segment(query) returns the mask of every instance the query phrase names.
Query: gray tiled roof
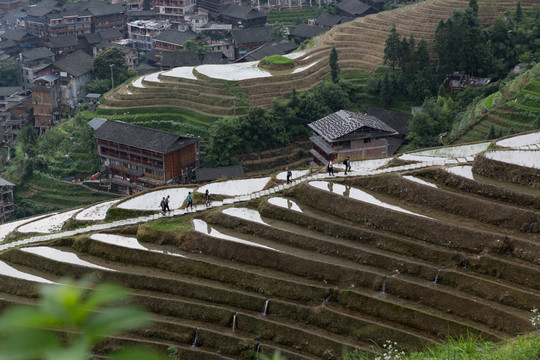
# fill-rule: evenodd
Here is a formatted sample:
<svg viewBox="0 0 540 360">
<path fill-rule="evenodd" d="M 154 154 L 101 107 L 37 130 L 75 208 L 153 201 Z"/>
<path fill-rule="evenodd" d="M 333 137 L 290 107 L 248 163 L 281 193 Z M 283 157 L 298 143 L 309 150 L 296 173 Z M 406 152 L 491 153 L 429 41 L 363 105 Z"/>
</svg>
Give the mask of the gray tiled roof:
<svg viewBox="0 0 540 360">
<path fill-rule="evenodd" d="M 290 35 L 294 37 L 310 38 L 325 32 L 329 30 L 330 29 L 326 27 L 316 26 L 311 26 L 303 24 L 298 24 L 296 28 L 290 31 Z"/>
<path fill-rule="evenodd" d="M 102 30 L 98 32 L 98 33 L 102 40 L 106 40 L 118 38 L 122 38 L 123 36 L 121 32 L 119 30 L 115 29 L 105 29 L 107 30 Z"/>
<path fill-rule="evenodd" d="M 316 21 L 319 26 L 325 26 L 330 27 L 341 23 L 341 21 L 342 17 L 338 15 L 331 15 L 327 13 L 322 13 L 318 18 L 317 16 Z"/>
<path fill-rule="evenodd" d="M 74 47 L 78 45 L 78 41 L 76 37 L 74 36 L 59 36 L 57 37 L 50 37 L 47 43 L 46 44 L 49 48 L 56 49 L 68 48 L 69 47 Z"/>
<path fill-rule="evenodd" d="M 7 30 L 5 33 L 0 36 L 1 39 L 8 40 L 20 41 L 26 36 L 30 34 L 27 31 L 23 30 Z"/>
<path fill-rule="evenodd" d="M 31 49 L 31 50 L 24 51 L 21 53 L 22 57 L 29 61 L 33 61 L 35 60 L 48 58 L 54 56 L 54 53 L 52 52 L 48 49 L 44 47 L 40 47 L 40 48 Z"/>
<path fill-rule="evenodd" d="M 78 77 L 87 73 L 91 71 L 93 66 L 93 58 L 80 49 L 72 54 L 69 55 L 53 63 L 53 65 L 62 71 L 64 71 L 73 76 Z"/>
<path fill-rule="evenodd" d="M 411 114 L 402 113 L 394 111 L 377 108 L 369 108 L 366 113 L 377 118 L 403 135 L 407 135 L 409 132 L 409 122 L 412 117 Z"/>
<path fill-rule="evenodd" d="M 0 41 L 0 49 L 8 49 L 15 46 L 18 46 L 16 42 L 13 40 L 2 40 L 4 41 Z"/>
<path fill-rule="evenodd" d="M 358 0 L 343 0 L 343 1 L 337 4 L 337 8 L 349 14 L 353 15 L 357 15 L 359 16 L 372 9 L 369 5 L 362 2 Z"/>
<path fill-rule="evenodd" d="M 183 45 L 186 41 L 191 39 L 195 39 L 197 35 L 193 31 L 180 32 L 182 31 L 168 29 L 164 31 L 154 39 L 160 41 L 177 45 Z"/>
<path fill-rule="evenodd" d="M 222 178 L 227 178 L 229 179 L 243 177 L 244 173 L 243 169 L 241 165 L 235 165 L 233 166 L 220 167 L 212 168 L 200 168 L 196 170 L 196 177 L 198 182 L 213 181 Z"/>
<path fill-rule="evenodd" d="M 273 27 L 258 27 L 254 28 L 240 30 L 231 30 L 230 33 L 234 40 L 236 44 L 249 44 L 267 42 L 268 38 Z"/>
<path fill-rule="evenodd" d="M 255 9 L 250 7 L 230 4 L 222 8 L 219 12 L 220 15 L 223 15 L 228 17 L 241 19 L 246 21 L 252 19 L 265 17 L 266 19 L 267 15 Z"/>
<path fill-rule="evenodd" d="M 22 87 L 14 87 L 10 86 L 12 87 L 0 87 L 0 96 L 9 96 L 17 93 L 21 91 L 22 91 Z"/>
<path fill-rule="evenodd" d="M 198 142 L 198 139 L 179 135 L 167 132 L 147 128 L 118 121 L 108 120 L 100 126 L 96 131 L 96 138 L 131 146 L 141 149 L 152 151 L 163 154 L 166 154 L 192 144 Z"/>
<path fill-rule="evenodd" d="M 124 7 L 120 4 L 108 4 L 104 2 L 100 3 L 102 4 L 98 4 L 95 6 L 89 6 L 88 9 L 90 13 L 94 16 L 102 16 L 116 14 L 125 12 Z"/>
<path fill-rule="evenodd" d="M 396 135 L 397 133 L 394 129 L 384 123 L 380 120 L 370 115 L 356 113 L 344 110 L 340 110 L 307 125 L 328 141 L 334 141 L 363 127 L 375 129 L 389 133 L 386 135 Z"/>
<path fill-rule="evenodd" d="M 16 185 L 2 178 L 0 178 L 0 186 L 16 186 Z"/>
<path fill-rule="evenodd" d="M 267 43 L 245 55 L 242 59 L 246 61 L 255 61 L 263 59 L 265 57 L 273 55 L 282 55 L 287 54 L 298 48 L 298 45 L 293 42 L 287 39 L 283 39 L 271 43 Z"/>
<path fill-rule="evenodd" d="M 164 52 L 161 61 L 161 66 L 165 68 L 171 68 L 183 66 L 195 66 L 200 65 L 200 60 L 195 52 L 179 51 L 173 52 Z"/>
<path fill-rule="evenodd" d="M 224 59 L 224 54 L 221 52 L 209 52 L 205 54 L 202 64 L 220 64 L 227 63 L 228 61 L 225 57 Z"/>
</svg>

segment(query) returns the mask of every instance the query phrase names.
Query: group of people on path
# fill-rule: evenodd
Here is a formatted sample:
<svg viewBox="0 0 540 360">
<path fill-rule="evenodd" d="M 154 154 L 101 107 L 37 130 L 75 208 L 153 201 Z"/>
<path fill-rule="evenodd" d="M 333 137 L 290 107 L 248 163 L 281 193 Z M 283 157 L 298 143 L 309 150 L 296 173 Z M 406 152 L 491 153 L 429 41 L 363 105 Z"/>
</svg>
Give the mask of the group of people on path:
<svg viewBox="0 0 540 360">
<path fill-rule="evenodd" d="M 348 157 L 343 161 L 343 165 L 345 166 L 345 173 L 343 174 L 347 175 L 347 172 L 351 172 L 352 171 L 351 168 L 350 156 L 346 156 Z M 333 169 L 334 165 L 332 160 L 330 160 L 327 167 L 327 171 L 329 176 L 335 176 L 334 171 Z"/>
<path fill-rule="evenodd" d="M 168 194 L 167 196 L 162 198 L 160 205 L 163 214 L 164 214 L 171 211 L 169 205 L 170 200 L 170 196 Z M 189 209 L 193 210 L 193 200 L 192 193 L 190 192 L 189 191 L 186 200 L 187 203 L 186 208 L 186 212 Z M 205 193 L 205 201 L 206 207 L 209 207 L 211 203 L 210 200 L 210 196 L 208 188 Z"/>
</svg>

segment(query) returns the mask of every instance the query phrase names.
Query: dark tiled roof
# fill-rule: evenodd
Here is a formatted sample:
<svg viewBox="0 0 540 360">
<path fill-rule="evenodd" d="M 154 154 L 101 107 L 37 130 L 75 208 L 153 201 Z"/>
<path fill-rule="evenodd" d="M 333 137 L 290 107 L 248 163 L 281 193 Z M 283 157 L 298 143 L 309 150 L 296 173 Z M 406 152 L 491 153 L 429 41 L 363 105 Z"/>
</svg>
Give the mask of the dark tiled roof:
<svg viewBox="0 0 540 360">
<path fill-rule="evenodd" d="M 22 91 L 22 87 L 0 87 L 0 95 L 3 96 L 9 96 L 17 93 L 21 91 Z"/>
<path fill-rule="evenodd" d="M 25 51 L 24 50 L 21 54 L 26 60 L 31 61 L 48 58 L 55 55 L 55 54 L 48 49 L 44 47 L 34 49 Z"/>
<path fill-rule="evenodd" d="M 78 45 L 78 41 L 76 37 L 74 36 L 59 36 L 57 37 L 50 37 L 48 42 L 46 44 L 49 48 L 54 49 L 60 49 L 65 48 L 74 47 Z"/>
<path fill-rule="evenodd" d="M 84 37 L 89 45 L 93 45 L 97 44 L 103 40 L 99 34 L 86 34 L 88 35 L 84 35 Z"/>
<path fill-rule="evenodd" d="M 147 128 L 118 121 L 108 120 L 100 126 L 96 131 L 96 138 L 131 146 L 141 149 L 152 151 L 163 154 L 166 154 L 197 142 L 199 140 L 195 138 L 182 136 L 167 132 Z"/>
<path fill-rule="evenodd" d="M 358 0 L 343 0 L 343 1 L 337 4 L 337 8 L 349 14 L 353 15 L 360 16 L 372 9 L 369 5 Z"/>
<path fill-rule="evenodd" d="M 182 32 L 175 30 L 168 29 L 164 31 L 154 39 L 164 42 L 182 46 L 186 41 L 191 39 L 195 39 L 197 35 L 191 31 Z"/>
<path fill-rule="evenodd" d="M 413 115 L 377 108 L 369 108 L 366 113 L 377 118 L 398 132 L 403 135 L 407 135 L 409 132 L 409 122 Z"/>
<path fill-rule="evenodd" d="M 4 40 L 0 42 L 0 49 L 8 49 L 12 47 L 17 46 L 17 43 L 13 40 Z"/>
<path fill-rule="evenodd" d="M 316 18 L 316 21 L 319 26 L 323 26 L 330 27 L 341 23 L 342 17 L 338 15 L 331 15 L 326 13 L 322 13 L 319 17 Z"/>
<path fill-rule="evenodd" d="M 120 4 L 108 4 L 104 2 L 99 2 L 95 3 L 92 3 L 88 8 L 89 12 L 94 16 L 103 16 L 121 13 L 125 13 L 124 7 Z"/>
<path fill-rule="evenodd" d="M 62 71 L 64 71 L 73 76 L 78 77 L 87 73 L 92 70 L 93 62 L 93 58 L 80 49 L 72 54 L 69 55 L 53 63 L 53 65 Z"/>
<path fill-rule="evenodd" d="M 210 52 L 206 53 L 204 58 L 202 64 L 220 64 L 227 63 L 228 61 L 222 52 Z"/>
<path fill-rule="evenodd" d="M 333 141 L 338 139 L 343 136 L 355 131 L 363 127 L 371 128 L 390 133 L 386 135 L 395 135 L 398 133 L 393 129 L 380 120 L 370 115 L 354 113 L 346 110 L 340 110 L 307 125 L 328 141 Z"/>
<path fill-rule="evenodd" d="M 258 27 L 254 28 L 240 30 L 231 30 L 230 33 L 232 37 L 236 44 L 249 44 L 267 42 L 268 38 L 273 27 Z"/>
<path fill-rule="evenodd" d="M 388 146 L 387 154 L 390 155 L 394 154 L 401 146 L 404 142 L 404 140 L 399 138 L 389 137 L 387 138 Z"/>
<path fill-rule="evenodd" d="M 232 18 L 236 18 L 244 20 L 249 20 L 264 17 L 266 19 L 267 15 L 255 9 L 250 7 L 230 4 L 221 9 L 218 14 Z"/>
<path fill-rule="evenodd" d="M 20 41 L 26 36 L 30 34 L 27 31 L 23 30 L 7 30 L 4 34 L 0 35 L 0 38 L 4 40 L 9 40 Z"/>
<path fill-rule="evenodd" d="M 329 30 L 329 28 L 325 27 L 315 26 L 311 26 L 303 24 L 298 24 L 296 28 L 290 31 L 290 35 L 294 37 L 309 38 L 310 38 L 325 32 Z"/>
<path fill-rule="evenodd" d="M 127 14 L 130 20 L 144 19 L 153 18 L 157 18 L 157 11 L 155 10 L 134 10 L 132 11 L 128 11 Z"/>
<path fill-rule="evenodd" d="M 242 56 L 242 60 L 249 61 L 255 61 L 263 59 L 265 57 L 273 55 L 284 55 L 289 53 L 298 48 L 298 45 L 291 41 L 287 39 L 283 39 L 275 42 L 265 44 L 258 48 L 250 52 L 243 57 Z"/>
<path fill-rule="evenodd" d="M 165 68 L 173 68 L 183 66 L 195 66 L 200 65 L 200 61 L 196 53 L 194 52 L 178 51 L 173 52 L 164 52 L 163 57 L 161 61 L 161 66 Z"/>
<path fill-rule="evenodd" d="M 109 40 L 110 39 L 123 38 L 123 36 L 121 32 L 119 30 L 115 29 L 105 29 L 107 30 L 102 30 L 98 32 L 99 35 L 103 41 Z"/>
<path fill-rule="evenodd" d="M 203 182 L 216 180 L 222 178 L 227 178 L 229 179 L 243 177 L 244 173 L 243 169 L 241 165 L 236 165 L 232 166 L 211 168 L 200 168 L 196 170 L 196 174 L 197 182 Z"/>
</svg>

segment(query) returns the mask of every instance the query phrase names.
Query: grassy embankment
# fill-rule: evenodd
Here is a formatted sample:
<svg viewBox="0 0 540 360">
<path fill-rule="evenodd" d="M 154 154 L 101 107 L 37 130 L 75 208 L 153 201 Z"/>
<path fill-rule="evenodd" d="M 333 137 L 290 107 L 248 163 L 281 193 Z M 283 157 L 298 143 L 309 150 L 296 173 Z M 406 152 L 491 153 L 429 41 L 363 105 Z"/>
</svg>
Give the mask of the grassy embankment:
<svg viewBox="0 0 540 360">
<path fill-rule="evenodd" d="M 476 100 L 453 128 L 451 137 L 454 139 L 453 143 L 464 143 L 486 139 L 490 127 L 494 127 L 497 135 L 506 135 L 540 128 L 540 65 L 537 65 L 522 74 L 510 80 L 498 91 L 485 98 Z"/>
</svg>

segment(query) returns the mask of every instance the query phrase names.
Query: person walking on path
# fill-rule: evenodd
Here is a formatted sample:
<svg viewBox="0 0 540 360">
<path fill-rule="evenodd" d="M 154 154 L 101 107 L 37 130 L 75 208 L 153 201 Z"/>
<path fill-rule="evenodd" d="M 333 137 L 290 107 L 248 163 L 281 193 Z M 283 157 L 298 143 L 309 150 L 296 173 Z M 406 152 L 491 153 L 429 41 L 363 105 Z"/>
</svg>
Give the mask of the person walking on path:
<svg viewBox="0 0 540 360">
<path fill-rule="evenodd" d="M 210 196 L 209 191 L 210 190 L 206 189 L 205 196 L 206 202 L 206 206 L 209 207 L 210 205 Z"/>
<path fill-rule="evenodd" d="M 345 174 L 346 176 L 347 172 L 351 172 L 351 169 L 350 156 L 346 156 L 348 157 L 344 160 L 345 170 Z"/>
<path fill-rule="evenodd" d="M 169 207 L 170 196 L 169 195 L 165 198 L 164 199 L 164 212 L 166 211 L 170 212 L 171 211 Z"/>
<path fill-rule="evenodd" d="M 160 204 L 161 209 L 163 214 L 165 213 L 165 197 L 163 197 Z"/>
<path fill-rule="evenodd" d="M 287 173 L 287 184 L 289 184 L 292 180 L 292 173 L 289 169 L 288 166 L 286 169 Z"/>
<path fill-rule="evenodd" d="M 328 172 L 329 176 L 333 176 L 334 175 L 333 166 L 333 162 L 331 159 L 328 164 Z"/>
<path fill-rule="evenodd" d="M 190 206 L 192 211 L 193 209 L 193 200 L 191 194 L 191 192 L 188 192 L 187 201 L 186 212 Z"/>
</svg>

